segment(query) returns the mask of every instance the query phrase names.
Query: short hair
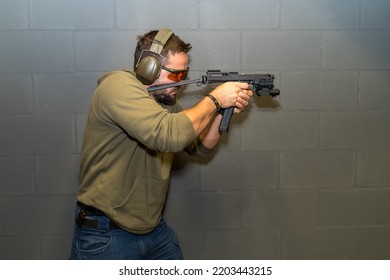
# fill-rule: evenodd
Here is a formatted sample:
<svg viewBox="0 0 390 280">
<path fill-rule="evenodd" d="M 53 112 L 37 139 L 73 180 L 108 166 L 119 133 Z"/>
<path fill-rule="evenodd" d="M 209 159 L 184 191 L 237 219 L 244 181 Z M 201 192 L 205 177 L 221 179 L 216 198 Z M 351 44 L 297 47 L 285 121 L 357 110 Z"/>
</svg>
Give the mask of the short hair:
<svg viewBox="0 0 390 280">
<path fill-rule="evenodd" d="M 187 53 L 191 50 L 192 47 L 190 43 L 186 43 L 173 33 L 164 46 L 161 52 L 162 57 L 167 57 L 170 51 L 173 54 L 182 52 Z M 138 42 L 135 50 L 134 57 L 134 70 L 140 57 L 143 50 L 149 50 L 153 42 L 153 40 L 157 34 L 159 30 L 153 30 L 145 34 L 137 36 L 137 40 Z"/>
</svg>

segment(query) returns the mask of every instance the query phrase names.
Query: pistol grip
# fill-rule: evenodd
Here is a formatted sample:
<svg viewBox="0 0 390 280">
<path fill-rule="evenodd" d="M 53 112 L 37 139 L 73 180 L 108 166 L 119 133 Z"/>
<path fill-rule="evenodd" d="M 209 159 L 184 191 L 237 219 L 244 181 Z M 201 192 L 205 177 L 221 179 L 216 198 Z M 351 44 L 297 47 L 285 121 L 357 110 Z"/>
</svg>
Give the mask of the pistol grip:
<svg viewBox="0 0 390 280">
<path fill-rule="evenodd" d="M 225 109 L 224 110 L 223 116 L 219 127 L 219 131 L 222 132 L 228 132 L 230 121 L 232 117 L 234 109 L 234 107 L 230 107 Z"/>
</svg>

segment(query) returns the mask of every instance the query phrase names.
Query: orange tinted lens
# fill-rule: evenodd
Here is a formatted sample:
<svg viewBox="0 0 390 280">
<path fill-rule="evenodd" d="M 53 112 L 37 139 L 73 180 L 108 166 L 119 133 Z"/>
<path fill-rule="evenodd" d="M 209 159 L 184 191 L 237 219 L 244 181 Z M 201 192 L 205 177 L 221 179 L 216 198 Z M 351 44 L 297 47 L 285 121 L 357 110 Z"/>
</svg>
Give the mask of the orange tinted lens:
<svg viewBox="0 0 390 280">
<path fill-rule="evenodd" d="M 188 70 L 184 70 L 186 71 L 181 71 L 168 74 L 167 78 L 173 81 L 178 82 L 179 82 L 185 79 L 188 73 Z"/>
</svg>

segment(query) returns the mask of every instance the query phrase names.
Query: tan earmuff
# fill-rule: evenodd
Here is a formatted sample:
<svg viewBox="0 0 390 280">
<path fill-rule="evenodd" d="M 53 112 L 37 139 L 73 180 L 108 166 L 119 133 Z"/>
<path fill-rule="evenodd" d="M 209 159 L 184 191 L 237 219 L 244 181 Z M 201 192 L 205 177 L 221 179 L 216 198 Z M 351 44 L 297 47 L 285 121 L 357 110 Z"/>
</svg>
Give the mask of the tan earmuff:
<svg viewBox="0 0 390 280">
<path fill-rule="evenodd" d="M 148 85 L 153 84 L 158 78 L 160 74 L 163 64 L 165 58 L 161 54 L 163 48 L 173 33 L 170 29 L 164 28 L 157 33 L 149 50 L 143 50 L 137 63 L 135 69 L 136 76 L 143 84 Z"/>
</svg>

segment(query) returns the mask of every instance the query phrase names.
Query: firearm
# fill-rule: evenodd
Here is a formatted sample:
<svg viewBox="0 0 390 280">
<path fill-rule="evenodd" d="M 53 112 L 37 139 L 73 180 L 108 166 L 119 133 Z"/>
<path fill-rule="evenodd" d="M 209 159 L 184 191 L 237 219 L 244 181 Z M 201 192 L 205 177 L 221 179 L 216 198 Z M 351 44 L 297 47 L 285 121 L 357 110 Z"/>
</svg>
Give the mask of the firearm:
<svg viewBox="0 0 390 280">
<path fill-rule="evenodd" d="M 222 72 L 219 70 L 208 70 L 200 79 L 190 80 L 185 80 L 180 82 L 176 82 L 162 85 L 154 86 L 148 88 L 149 92 L 160 90 L 172 87 L 176 87 L 195 83 L 199 86 L 212 83 L 222 83 L 230 81 L 242 82 L 246 82 L 251 86 L 251 90 L 255 92 L 259 96 L 270 96 L 275 97 L 280 94 L 279 90 L 274 88 L 274 75 L 268 74 L 241 74 L 237 72 Z M 221 123 L 219 129 L 220 132 L 228 132 L 230 121 L 234 111 L 234 107 L 229 107 L 231 108 L 222 109 L 221 114 L 223 115 Z"/>
</svg>

